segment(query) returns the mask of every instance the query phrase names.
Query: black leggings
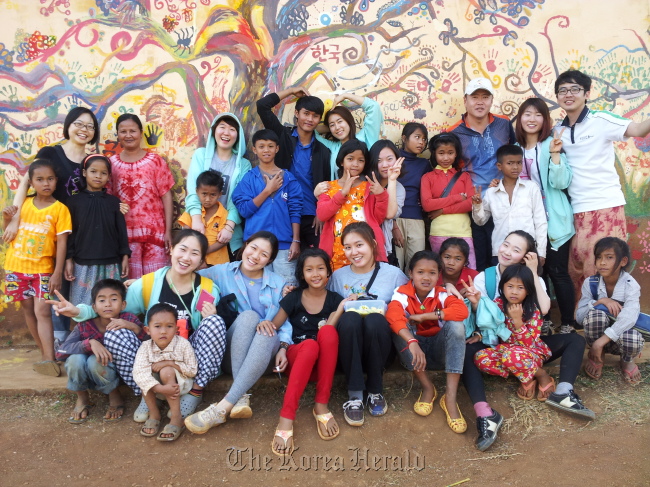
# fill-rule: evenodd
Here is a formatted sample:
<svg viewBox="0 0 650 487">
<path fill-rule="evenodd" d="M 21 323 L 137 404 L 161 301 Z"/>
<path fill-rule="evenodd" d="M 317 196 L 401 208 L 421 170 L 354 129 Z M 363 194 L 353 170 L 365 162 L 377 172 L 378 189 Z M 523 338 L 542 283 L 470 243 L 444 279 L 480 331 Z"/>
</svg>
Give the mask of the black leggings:
<svg viewBox="0 0 650 487">
<path fill-rule="evenodd" d="M 338 324 L 339 342 L 339 362 L 346 377 L 348 391 L 366 391 L 374 394 L 383 393 L 383 371 L 391 350 L 392 344 L 390 327 L 385 317 L 378 313 L 373 313 L 364 317 L 355 312 L 347 311 L 341 317 Z M 364 372 L 367 376 L 367 382 L 364 378 Z"/>
<path fill-rule="evenodd" d="M 570 324 L 574 321 L 575 299 L 575 292 L 573 282 L 568 272 L 569 250 L 571 239 L 562 245 L 558 250 L 553 250 L 549 242 L 547 249 L 546 259 L 544 267 L 544 277 L 550 279 L 553 285 L 561 316 L 561 325 Z"/>
<path fill-rule="evenodd" d="M 551 349 L 552 357 L 544 363 L 549 363 L 561 357 L 559 382 L 567 382 L 573 385 L 581 368 L 586 342 L 580 334 L 572 333 L 570 334 L 559 334 L 540 337 Z M 482 342 L 466 345 L 465 359 L 462 377 L 463 383 L 473 404 L 480 402 L 487 402 L 482 373 L 476 366 L 474 362 L 474 356 L 478 351 L 487 347 Z"/>
</svg>

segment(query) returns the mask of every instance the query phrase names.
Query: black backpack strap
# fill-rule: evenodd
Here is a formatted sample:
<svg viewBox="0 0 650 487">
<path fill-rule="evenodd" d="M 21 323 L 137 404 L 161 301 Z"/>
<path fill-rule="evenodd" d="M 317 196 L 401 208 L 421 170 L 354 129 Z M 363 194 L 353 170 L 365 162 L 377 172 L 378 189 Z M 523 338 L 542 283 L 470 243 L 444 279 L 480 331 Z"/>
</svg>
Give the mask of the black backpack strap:
<svg viewBox="0 0 650 487">
<path fill-rule="evenodd" d="M 453 187 L 461 175 L 463 171 L 457 171 L 452 177 L 444 189 L 441 195 L 440 194 L 440 198 L 444 198 L 447 197 L 453 188 Z"/>
<path fill-rule="evenodd" d="M 379 271 L 380 266 L 380 262 L 376 262 L 375 268 L 371 277 L 366 287 L 366 294 L 367 296 L 376 298 L 376 295 L 371 295 L 369 292 L 370 289 L 375 280 L 376 277 Z"/>
</svg>

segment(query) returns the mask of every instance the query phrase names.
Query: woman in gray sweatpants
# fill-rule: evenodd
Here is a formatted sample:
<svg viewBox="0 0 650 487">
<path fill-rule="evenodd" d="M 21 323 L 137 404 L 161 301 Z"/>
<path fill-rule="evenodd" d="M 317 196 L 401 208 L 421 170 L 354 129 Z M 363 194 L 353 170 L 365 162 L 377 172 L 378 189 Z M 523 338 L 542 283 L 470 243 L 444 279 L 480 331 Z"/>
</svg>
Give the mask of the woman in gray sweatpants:
<svg viewBox="0 0 650 487">
<path fill-rule="evenodd" d="M 243 249 L 241 261 L 217 265 L 198 272 L 217 283 L 222 298 L 231 294 L 236 296 L 236 308 L 240 313 L 226 333 L 227 347 L 224 368 L 231 369 L 234 381 L 226 396 L 220 401 L 211 405 L 207 408 L 186 418 L 184 423 L 191 432 L 200 434 L 206 432 L 212 427 L 224 423 L 227 416 L 231 418 L 248 418 L 252 416 L 248 391 L 266 371 L 281 345 L 286 346 L 293 343 L 291 339 L 293 329 L 288 321 L 276 330 L 270 322 L 278 312 L 285 280 L 266 268 L 275 258 L 278 252 L 278 240 L 271 232 L 259 231 L 248 238 Z"/>
</svg>

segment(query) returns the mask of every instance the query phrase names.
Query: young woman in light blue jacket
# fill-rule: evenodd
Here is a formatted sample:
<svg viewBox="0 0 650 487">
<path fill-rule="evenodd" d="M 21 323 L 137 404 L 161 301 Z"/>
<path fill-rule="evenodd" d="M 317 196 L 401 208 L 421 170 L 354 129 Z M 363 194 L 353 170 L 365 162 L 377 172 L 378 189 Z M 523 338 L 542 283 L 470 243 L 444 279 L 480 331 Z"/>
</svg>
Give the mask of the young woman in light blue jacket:
<svg viewBox="0 0 650 487">
<path fill-rule="evenodd" d="M 232 254 L 242 246 L 243 239 L 242 226 L 242 220 L 232 200 L 232 193 L 243 177 L 251 168 L 250 162 L 244 157 L 246 150 L 245 134 L 238 118 L 233 113 L 222 113 L 217 116 L 212 123 L 205 147 L 197 148 L 192 157 L 186 180 L 187 184 L 187 193 L 185 201 L 186 210 L 192 217 L 192 224 L 191 228 L 204 233 L 204 226 L 201 218 L 202 210 L 201 204 L 196 193 L 196 180 L 199 174 L 210 169 L 219 171 L 224 178 L 224 190 L 220 202 L 228 211 L 228 219 L 224 227 L 219 233 L 218 241 L 222 243 L 228 243 Z"/>
<path fill-rule="evenodd" d="M 538 98 L 529 98 L 522 103 L 515 119 L 515 132 L 517 141 L 524 149 L 524 168 L 521 177 L 530 179 L 538 185 L 541 191 L 547 215 L 548 225 L 548 241 L 546 262 L 544 264 L 544 272 L 550 279 L 553 284 L 561 315 L 560 333 L 569 333 L 575 330 L 574 310 L 575 300 L 573 284 L 568 272 L 569 249 L 571 240 L 575 232 L 573 221 L 573 211 L 565 191 L 571 182 L 572 172 L 562 148 L 561 133 L 552 134 L 552 122 L 546 102 Z M 543 334 L 550 334 L 550 324 L 546 319 L 542 330 Z"/>
</svg>

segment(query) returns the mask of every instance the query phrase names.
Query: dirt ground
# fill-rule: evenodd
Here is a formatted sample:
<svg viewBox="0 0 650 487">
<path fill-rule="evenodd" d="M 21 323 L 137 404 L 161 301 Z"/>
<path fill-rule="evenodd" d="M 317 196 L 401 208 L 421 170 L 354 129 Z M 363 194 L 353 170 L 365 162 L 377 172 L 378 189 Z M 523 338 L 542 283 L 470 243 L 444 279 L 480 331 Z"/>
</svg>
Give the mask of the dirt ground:
<svg viewBox="0 0 650 487">
<path fill-rule="evenodd" d="M 163 443 L 138 435 L 139 426 L 129 418 L 137 404 L 134 398 L 127 400 L 128 412 L 120 423 L 106 425 L 100 420 L 107 402 L 100 394 L 92 395 L 96 404 L 87 423 L 76 426 L 66 423 L 74 401 L 71 394 L 0 397 L 1 485 L 60 486 L 158 486 L 163 487 L 237 485 L 350 485 L 387 486 L 391 485 L 466 486 L 650 486 L 650 365 L 643 364 L 644 383 L 634 389 L 623 385 L 614 367 L 607 367 L 600 384 L 580 377 L 576 389 L 597 414 L 596 422 L 587 422 L 556 412 L 536 401 L 523 402 L 514 395 L 516 382 L 487 378 L 488 399 L 507 419 L 496 443 L 484 454 L 475 449 L 474 414 L 467 397 L 461 393 L 461 408 L 469 423 L 468 433 L 456 435 L 447 427 L 437 401 L 430 417 L 420 418 L 411 409 L 419 391 L 417 385 L 408 384 L 385 391 L 391 408 L 384 418 L 366 417 L 366 425 L 355 429 L 343 423 L 341 406 L 345 398 L 338 390 L 332 399 L 333 410 L 342 427 L 340 437 L 328 443 L 318 438 L 310 406 L 313 396 L 313 385 L 305 392 L 295 426 L 297 449 L 290 460 L 283 461 L 269 450 L 283 391 L 279 381 L 277 389 L 252 395 L 253 419 L 232 420 L 200 437 L 186 431 L 176 443 Z M 433 376 L 440 394 L 443 388 L 443 375 Z M 217 400 L 213 392 L 206 399 Z"/>
</svg>

